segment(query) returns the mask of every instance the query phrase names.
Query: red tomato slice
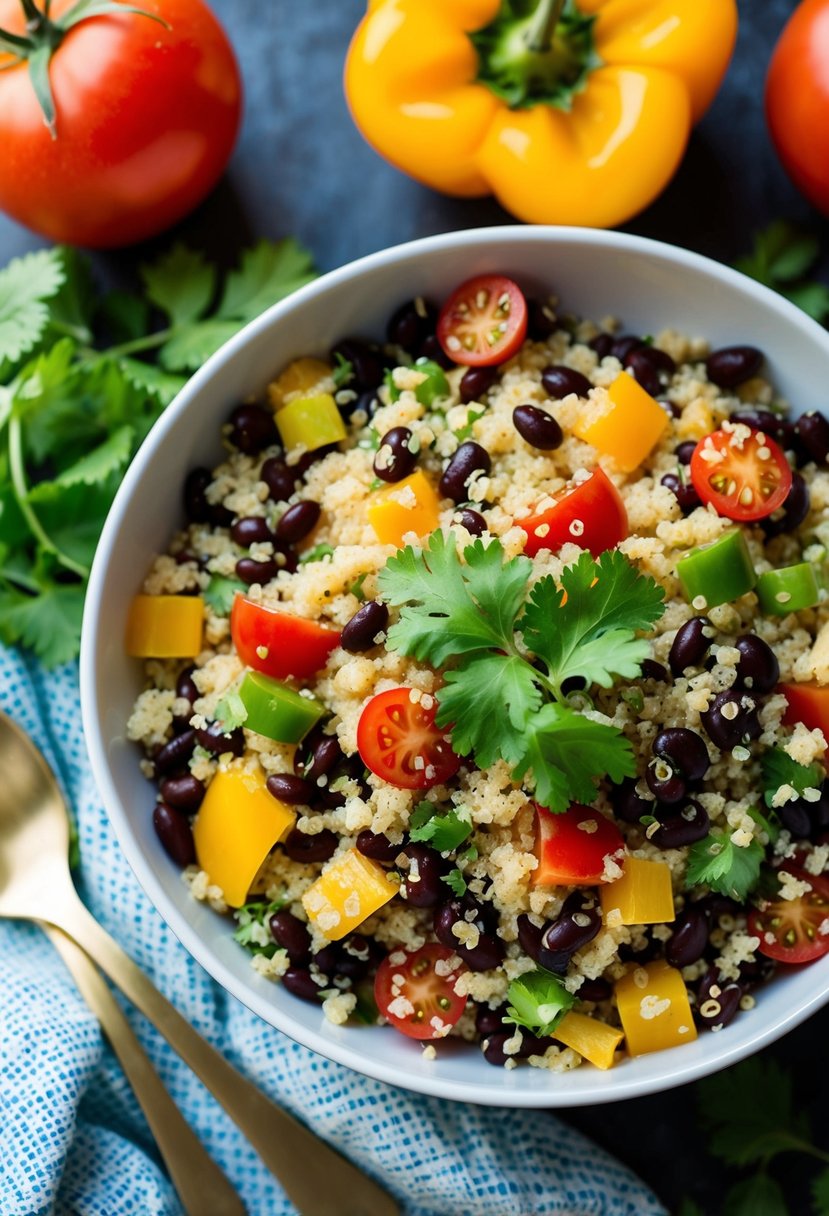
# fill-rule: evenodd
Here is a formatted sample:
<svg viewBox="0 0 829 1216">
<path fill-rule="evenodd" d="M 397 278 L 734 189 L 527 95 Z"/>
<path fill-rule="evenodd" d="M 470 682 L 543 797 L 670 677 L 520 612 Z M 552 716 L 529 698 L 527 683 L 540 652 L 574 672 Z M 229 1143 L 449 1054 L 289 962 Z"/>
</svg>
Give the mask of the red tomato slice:
<svg viewBox="0 0 829 1216">
<path fill-rule="evenodd" d="M 785 695 L 788 704 L 782 721 L 787 725 L 802 723 L 809 729 L 821 729 L 826 737 L 829 738 L 829 686 L 821 686 L 810 684 L 780 684 L 777 690 Z"/>
<path fill-rule="evenodd" d="M 239 657 L 246 666 L 276 679 L 294 677 L 301 680 L 314 675 L 325 665 L 331 652 L 339 643 L 341 633 L 290 613 L 276 611 L 253 602 L 237 593 L 231 611 L 231 636 Z"/>
<path fill-rule="evenodd" d="M 358 725 L 357 744 L 361 758 L 372 772 L 397 788 L 410 789 L 426 789 L 443 782 L 453 775 L 460 766 L 461 758 L 452 749 L 445 732 L 436 727 L 434 720 L 438 707 L 433 698 L 427 698 L 427 706 L 411 700 L 409 687 L 398 687 L 374 696 L 363 709 Z"/>
<path fill-rule="evenodd" d="M 554 504 L 535 515 L 516 521 L 527 535 L 524 552 L 531 557 L 543 550 L 557 550 L 569 541 L 590 551 L 594 557 L 616 546 L 628 536 L 628 522 L 626 510 L 619 492 L 601 468 L 597 467 L 585 480 L 569 483 L 559 494 Z"/>
<path fill-rule="evenodd" d="M 829 879 L 822 876 L 815 876 L 784 862 L 780 867 L 798 880 L 808 882 L 811 887 L 810 891 L 792 900 L 763 901 L 748 914 L 748 929 L 750 934 L 760 938 L 760 953 L 783 963 L 794 964 L 811 962 L 829 953 L 829 905 Z"/>
<path fill-rule="evenodd" d="M 437 326 L 437 337 L 445 353 L 457 364 L 476 366 L 500 364 L 511 357 L 523 344 L 527 328 L 527 308 L 524 296 L 517 284 L 505 277 L 496 275 L 481 275 L 467 281 L 455 290 L 441 310 Z"/>
<path fill-rule="evenodd" d="M 691 460 L 690 469 L 692 483 L 703 503 L 713 505 L 718 514 L 739 522 L 755 521 L 766 517 L 782 506 L 792 485 L 792 472 L 784 453 L 777 443 L 763 432 L 750 429 L 743 423 L 734 423 L 707 436 L 698 443 Z"/>
<path fill-rule="evenodd" d="M 621 865 L 625 852 L 624 839 L 615 824 L 593 808 L 572 804 L 565 813 L 557 814 L 536 805 L 537 824 L 536 853 L 540 864 L 533 874 L 533 884 L 543 886 L 568 885 L 596 885 L 606 881 L 604 873 L 608 856 Z"/>
<path fill-rule="evenodd" d="M 450 948 L 431 942 L 414 951 L 393 951 L 379 966 L 375 980 L 375 999 L 380 1011 L 396 1030 L 409 1037 L 420 1040 L 443 1038 L 458 1021 L 467 1003 L 467 997 L 455 993 L 455 982 L 467 969 Z M 455 960 L 455 966 L 448 966 L 450 958 Z"/>
</svg>

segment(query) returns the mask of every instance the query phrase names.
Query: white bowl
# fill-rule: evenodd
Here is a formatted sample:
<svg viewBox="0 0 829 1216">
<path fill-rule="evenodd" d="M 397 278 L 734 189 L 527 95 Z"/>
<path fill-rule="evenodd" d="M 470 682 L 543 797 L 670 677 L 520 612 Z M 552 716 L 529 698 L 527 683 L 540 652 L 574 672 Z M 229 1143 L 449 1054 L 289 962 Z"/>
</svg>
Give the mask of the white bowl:
<svg viewBox="0 0 829 1216">
<path fill-rule="evenodd" d="M 618 316 L 628 332 L 649 333 L 669 325 L 719 346 L 748 342 L 764 349 L 775 388 L 800 411 L 817 406 L 829 380 L 829 336 L 806 315 L 779 296 L 730 269 L 681 249 L 623 234 L 569 228 L 503 227 L 435 236 L 371 255 L 322 277 L 258 318 L 214 355 L 179 394 L 149 435 L 124 479 L 101 536 L 87 594 L 80 659 L 84 726 L 95 778 L 119 840 L 143 888 L 180 940 L 212 977 L 262 1018 L 263 1038 L 273 1026 L 321 1054 L 380 1080 L 445 1098 L 511 1106 L 546 1107 L 592 1104 L 651 1093 L 706 1075 L 752 1053 L 798 1024 L 829 999 L 829 957 L 803 969 L 793 969 L 759 993 L 756 1010 L 741 1015 L 721 1033 L 701 1035 L 695 1043 L 625 1061 L 607 1073 L 587 1065 L 561 1076 L 523 1066 L 510 1072 L 489 1066 L 476 1048 L 441 1043 L 435 1061 L 424 1061 L 419 1047 L 390 1028 L 339 1027 L 325 1021 L 321 1011 L 254 973 L 247 954 L 232 940 L 229 923 L 189 897 L 178 871 L 161 848 L 152 827 L 153 790 L 139 772 L 137 748 L 125 739 L 125 725 L 142 682 L 141 665 L 125 656 L 123 642 L 127 608 L 155 554 L 164 551 L 181 518 L 181 487 L 184 474 L 195 465 L 213 465 L 220 459 L 219 428 L 233 406 L 251 394 L 259 394 L 272 374 L 298 354 L 325 352 L 337 339 L 350 334 L 382 336 L 387 317 L 401 302 L 418 294 L 440 301 L 461 281 L 483 271 L 501 271 L 531 290 L 557 293 L 566 309 L 591 318 Z"/>
</svg>

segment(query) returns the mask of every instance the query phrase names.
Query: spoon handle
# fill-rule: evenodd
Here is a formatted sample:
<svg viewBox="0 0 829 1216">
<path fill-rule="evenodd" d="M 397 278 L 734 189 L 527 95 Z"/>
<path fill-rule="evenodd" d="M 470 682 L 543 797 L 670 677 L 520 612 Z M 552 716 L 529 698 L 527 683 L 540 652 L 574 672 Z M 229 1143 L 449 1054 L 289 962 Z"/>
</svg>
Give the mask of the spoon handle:
<svg viewBox="0 0 829 1216">
<path fill-rule="evenodd" d="M 114 1051 L 144 1113 L 187 1216 L 245 1216 L 245 1208 L 239 1196 L 225 1175 L 207 1153 L 173 1101 L 119 1006 L 91 960 L 73 940 L 57 929 L 43 926 L 53 945 L 61 956 L 89 1007 L 97 1017 Z"/>
<path fill-rule="evenodd" d="M 378 1185 L 262 1093 L 204 1040 L 98 923 L 78 898 L 73 900 L 51 921 L 71 936 L 151 1022 L 210 1091 L 247 1138 L 266 1166 L 277 1178 L 301 1216 L 401 1216 L 397 1203 Z"/>
</svg>

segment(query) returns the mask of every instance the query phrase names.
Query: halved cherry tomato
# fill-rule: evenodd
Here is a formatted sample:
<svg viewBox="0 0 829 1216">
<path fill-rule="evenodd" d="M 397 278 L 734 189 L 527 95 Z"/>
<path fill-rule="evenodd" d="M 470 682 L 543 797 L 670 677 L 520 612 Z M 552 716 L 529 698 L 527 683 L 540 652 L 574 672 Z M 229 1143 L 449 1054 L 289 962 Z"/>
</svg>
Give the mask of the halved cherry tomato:
<svg viewBox="0 0 829 1216">
<path fill-rule="evenodd" d="M 690 469 L 692 483 L 703 503 L 712 505 L 719 515 L 741 522 L 755 521 L 769 516 L 784 503 L 792 484 L 792 472 L 784 453 L 777 443 L 762 432 L 751 430 L 743 424 L 736 424 L 729 429 L 718 430 L 705 437 L 698 443 L 691 460 Z"/>
<path fill-rule="evenodd" d="M 273 610 L 237 594 L 231 610 L 231 636 L 239 657 L 245 665 L 278 680 L 290 677 L 305 679 L 317 673 L 325 664 L 331 652 L 339 643 L 341 633 L 293 614 Z"/>
<path fill-rule="evenodd" d="M 565 813 L 555 814 L 543 807 L 536 806 L 537 826 L 536 849 L 539 865 L 533 875 L 533 884 L 543 886 L 566 885 L 595 885 L 605 882 L 606 859 L 610 857 L 618 864 L 622 864 L 625 853 L 624 839 L 615 824 L 593 808 L 572 804 Z"/>
<path fill-rule="evenodd" d="M 788 965 L 811 962 L 829 953 L 829 886 L 829 878 L 813 875 L 784 862 L 781 868 L 798 880 L 808 882 L 812 888 L 809 892 L 790 900 L 762 901 L 759 907 L 751 910 L 748 919 L 749 934 L 760 938 L 759 951 L 765 955 Z"/>
<path fill-rule="evenodd" d="M 374 696 L 363 709 L 358 725 L 357 744 L 361 758 L 372 772 L 397 788 L 410 789 L 427 789 L 446 780 L 456 772 L 462 759 L 452 749 L 445 732 L 434 726 L 437 705 L 433 698 L 427 698 L 427 708 L 419 701 L 411 701 L 411 688 L 398 687 Z"/>
<path fill-rule="evenodd" d="M 422 1040 L 443 1038 L 458 1021 L 467 1003 L 467 997 L 455 993 L 455 982 L 467 969 L 450 948 L 431 942 L 414 951 L 394 951 L 379 966 L 375 980 L 375 999 L 381 1014 L 399 1031 L 410 1038 Z M 448 967 L 449 959 L 455 959 L 456 966 Z"/>
<path fill-rule="evenodd" d="M 568 541 L 588 550 L 595 557 L 619 544 L 628 534 L 628 522 L 626 510 L 619 492 L 601 468 L 597 467 L 586 479 L 569 483 L 559 494 L 554 505 L 535 515 L 516 521 L 527 535 L 524 551 L 530 558 L 543 549 L 558 550 Z"/>
<path fill-rule="evenodd" d="M 438 320 L 437 337 L 444 351 L 455 363 L 473 366 L 492 365 L 504 362 L 519 349 L 525 338 L 527 327 L 527 310 L 525 298 L 516 283 L 506 277 L 495 275 L 481 275 L 467 281 L 457 288 L 443 307 Z"/>
</svg>

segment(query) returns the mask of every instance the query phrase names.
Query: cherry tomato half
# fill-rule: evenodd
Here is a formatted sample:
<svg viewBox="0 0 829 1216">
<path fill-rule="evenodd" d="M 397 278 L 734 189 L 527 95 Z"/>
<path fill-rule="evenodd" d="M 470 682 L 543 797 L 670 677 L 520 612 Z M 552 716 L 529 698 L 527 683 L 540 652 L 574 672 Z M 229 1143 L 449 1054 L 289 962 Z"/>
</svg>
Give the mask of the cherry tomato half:
<svg viewBox="0 0 829 1216">
<path fill-rule="evenodd" d="M 596 885 L 603 882 L 607 856 L 621 864 L 625 853 L 624 840 L 618 828 L 597 810 L 573 803 L 564 813 L 556 814 L 543 807 L 536 806 L 537 825 L 536 849 L 539 865 L 533 874 L 533 884 L 543 886 L 566 885 Z"/>
<path fill-rule="evenodd" d="M 751 430 L 743 424 L 735 424 L 731 429 L 716 430 L 698 443 L 691 460 L 690 469 L 692 483 L 703 503 L 713 505 L 718 514 L 739 522 L 755 521 L 769 516 L 784 503 L 792 484 L 792 472 L 784 453 L 777 443 L 762 432 Z"/>
<path fill-rule="evenodd" d="M 444 351 L 455 363 L 473 366 L 494 365 L 506 361 L 519 349 L 527 333 L 527 308 L 524 296 L 517 284 L 505 277 L 496 275 L 481 275 L 467 281 L 457 288 L 442 308 L 437 325 L 437 337 Z"/>
<path fill-rule="evenodd" d="M 290 613 L 277 611 L 255 603 L 237 593 L 231 611 L 231 636 L 239 657 L 245 665 L 278 680 L 288 678 L 307 679 L 324 667 L 332 650 L 339 644 L 341 633 Z"/>
<path fill-rule="evenodd" d="M 812 875 L 785 862 L 782 868 L 796 879 L 810 884 L 811 890 L 796 898 L 762 902 L 760 907 L 751 910 L 748 919 L 748 932 L 760 939 L 759 951 L 765 955 L 788 965 L 811 962 L 829 953 L 829 933 L 821 931 L 821 927 L 829 928 L 829 878 Z"/>
<path fill-rule="evenodd" d="M 414 951 L 394 951 L 379 966 L 375 980 L 375 999 L 381 1013 L 396 1030 L 411 1038 L 421 1040 L 443 1038 L 458 1021 L 467 1003 L 467 997 L 455 993 L 455 982 L 467 969 L 450 948 L 431 942 Z M 457 960 L 454 968 L 447 965 L 450 959 Z"/>
<path fill-rule="evenodd" d="M 557 550 L 569 541 L 590 551 L 594 558 L 619 544 L 628 534 L 628 520 L 625 507 L 618 490 L 601 468 L 597 467 L 585 480 L 569 483 L 559 494 L 555 503 L 537 514 L 517 521 L 527 535 L 524 551 L 530 558 L 543 549 Z"/>
<path fill-rule="evenodd" d="M 363 710 L 358 724 L 357 745 L 361 758 L 372 772 L 397 788 L 410 789 L 427 789 L 446 780 L 456 772 L 462 759 L 452 749 L 445 732 L 435 726 L 437 705 L 433 698 L 427 698 L 427 706 L 411 700 L 411 688 L 399 687 L 378 694 L 369 701 Z"/>
</svg>

